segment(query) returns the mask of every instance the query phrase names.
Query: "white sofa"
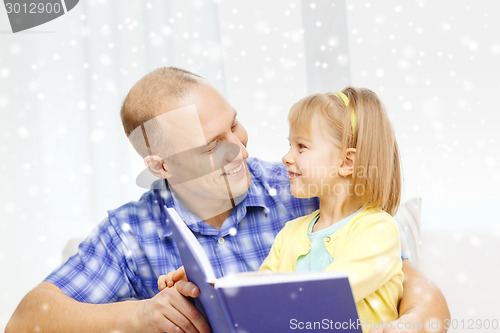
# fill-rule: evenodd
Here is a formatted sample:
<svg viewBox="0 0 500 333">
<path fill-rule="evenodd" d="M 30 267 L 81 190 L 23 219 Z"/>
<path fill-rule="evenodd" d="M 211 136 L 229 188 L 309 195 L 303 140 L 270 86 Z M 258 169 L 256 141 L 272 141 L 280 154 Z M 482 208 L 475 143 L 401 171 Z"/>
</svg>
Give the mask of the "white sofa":
<svg viewBox="0 0 500 333">
<path fill-rule="evenodd" d="M 500 227 L 485 228 L 459 231 L 441 230 L 423 231 L 421 237 L 420 270 L 440 287 L 447 300 L 455 329 L 450 329 L 449 332 L 500 332 Z M 486 324 L 488 320 L 497 320 L 498 326 L 497 330 L 478 328 L 482 324 Z"/>
<path fill-rule="evenodd" d="M 420 199 L 413 199 L 404 203 L 396 215 L 401 231 L 402 247 L 419 270 L 439 287 L 445 296 L 452 316 L 449 332 L 500 332 L 500 226 L 452 230 L 426 229 L 420 218 Z M 498 325 L 496 329 L 492 328 L 494 319 Z M 490 329 L 484 328 L 490 323 Z"/>
</svg>

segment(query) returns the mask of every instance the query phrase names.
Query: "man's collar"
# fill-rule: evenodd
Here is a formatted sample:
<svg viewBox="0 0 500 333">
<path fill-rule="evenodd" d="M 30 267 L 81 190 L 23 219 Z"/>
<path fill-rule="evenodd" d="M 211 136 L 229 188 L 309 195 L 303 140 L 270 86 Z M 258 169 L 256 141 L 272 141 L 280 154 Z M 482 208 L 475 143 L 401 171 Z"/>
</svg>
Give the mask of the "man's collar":
<svg viewBox="0 0 500 333">
<path fill-rule="evenodd" d="M 190 212 L 172 192 L 167 185 L 167 189 L 162 189 L 165 193 L 164 200 L 166 207 L 171 207 L 175 209 L 181 218 L 192 231 L 208 235 L 217 235 L 219 231 L 206 223 L 194 214 Z M 264 197 L 267 195 L 262 192 L 270 190 L 257 186 L 252 177 L 252 179 L 250 186 L 244 199 L 234 207 L 230 217 L 227 219 L 236 218 L 239 222 L 243 218 L 242 214 L 246 214 L 247 207 L 266 207 Z M 163 237 L 169 237 L 172 233 L 169 223 L 166 223 L 165 232 L 163 233 Z"/>
<path fill-rule="evenodd" d="M 263 187 L 258 187 L 252 176 L 252 180 L 249 188 L 247 192 L 247 196 L 245 198 L 240 204 L 242 204 L 246 206 L 247 207 L 251 206 L 254 207 L 266 207 L 264 197 L 266 194 L 262 193 L 267 189 L 261 188 Z"/>
</svg>

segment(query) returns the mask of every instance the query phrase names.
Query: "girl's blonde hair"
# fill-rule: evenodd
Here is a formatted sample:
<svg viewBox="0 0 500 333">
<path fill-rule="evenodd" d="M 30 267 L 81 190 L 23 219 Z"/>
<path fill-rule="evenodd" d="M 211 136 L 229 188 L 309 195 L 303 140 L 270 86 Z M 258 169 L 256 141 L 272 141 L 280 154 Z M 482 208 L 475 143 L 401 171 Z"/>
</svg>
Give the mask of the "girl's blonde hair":
<svg viewBox="0 0 500 333">
<path fill-rule="evenodd" d="M 352 190 L 353 196 L 364 205 L 380 208 L 394 216 L 399 206 L 401 195 L 401 170 L 398 147 L 394 132 L 384 106 L 376 94 L 369 89 L 352 87 L 348 86 L 342 91 L 349 100 L 349 106 L 345 105 L 344 101 L 335 93 L 313 94 L 302 99 L 291 108 L 288 118 L 291 128 L 301 133 L 310 134 L 312 120 L 314 115 L 320 116 L 332 137 L 341 144 L 341 151 L 345 152 L 349 148 L 356 148 L 356 155 L 352 179 Z M 352 128 L 351 113 L 355 113 L 355 128 Z"/>
</svg>

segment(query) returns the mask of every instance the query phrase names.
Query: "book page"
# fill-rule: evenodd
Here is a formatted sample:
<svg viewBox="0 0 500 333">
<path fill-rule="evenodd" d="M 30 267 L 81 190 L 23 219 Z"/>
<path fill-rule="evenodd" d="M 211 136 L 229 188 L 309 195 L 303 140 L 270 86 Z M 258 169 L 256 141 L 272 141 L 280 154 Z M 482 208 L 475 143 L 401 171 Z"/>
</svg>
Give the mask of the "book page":
<svg viewBox="0 0 500 333">
<path fill-rule="evenodd" d="M 251 272 L 236 274 L 230 274 L 215 280 L 214 287 L 219 288 L 245 286 L 255 285 L 274 284 L 290 282 L 320 280 L 336 278 L 347 278 L 347 272 L 335 271 L 333 272 Z"/>
</svg>

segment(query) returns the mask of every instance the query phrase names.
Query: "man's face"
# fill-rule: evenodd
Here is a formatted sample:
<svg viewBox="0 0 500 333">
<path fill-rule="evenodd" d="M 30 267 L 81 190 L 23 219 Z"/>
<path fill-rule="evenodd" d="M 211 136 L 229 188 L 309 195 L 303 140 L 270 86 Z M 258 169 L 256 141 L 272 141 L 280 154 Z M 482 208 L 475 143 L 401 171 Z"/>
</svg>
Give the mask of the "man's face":
<svg viewBox="0 0 500 333">
<path fill-rule="evenodd" d="M 165 116 L 172 116 L 165 122 L 164 127 L 168 136 L 168 147 L 164 164 L 167 171 L 167 179 L 175 191 L 186 200 L 232 200 L 245 194 L 250 184 L 250 177 L 245 160 L 249 156 L 246 147 L 248 138 L 246 131 L 236 118 L 236 112 L 222 96 L 213 88 L 207 84 L 201 82 L 190 94 L 182 100 L 183 107 L 176 110 L 167 112 Z M 190 206 L 197 203 L 190 201 Z"/>
</svg>

